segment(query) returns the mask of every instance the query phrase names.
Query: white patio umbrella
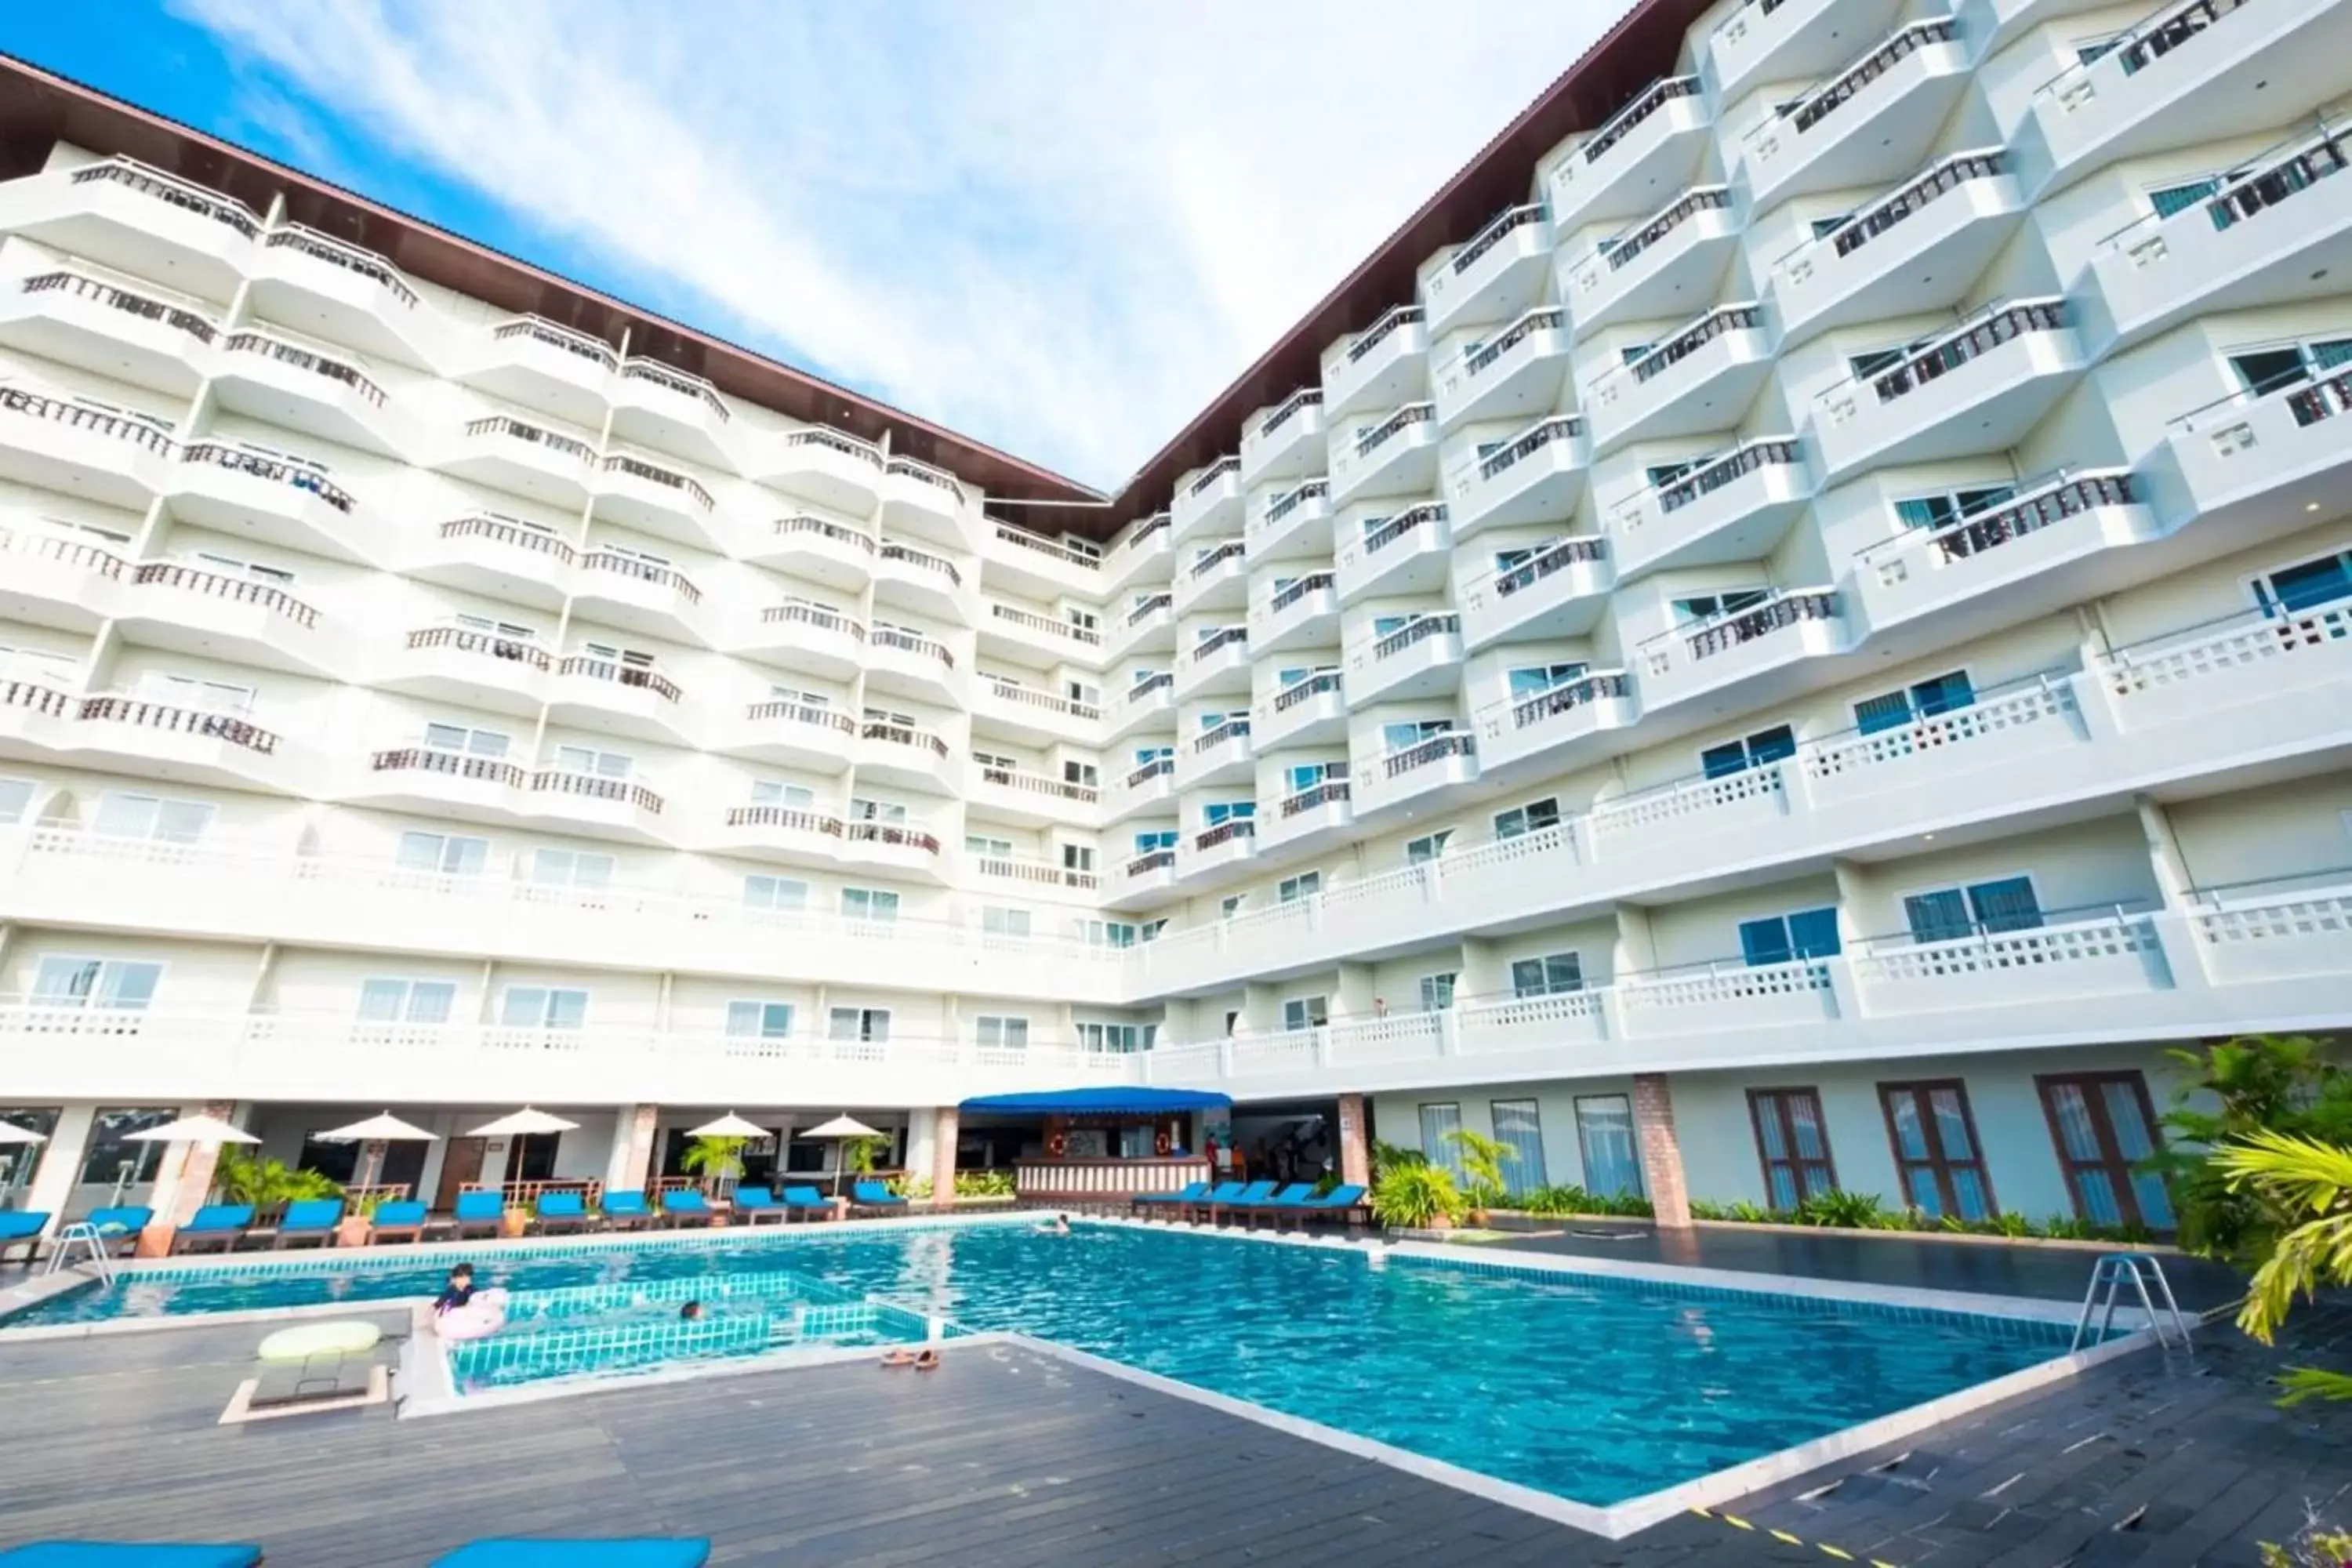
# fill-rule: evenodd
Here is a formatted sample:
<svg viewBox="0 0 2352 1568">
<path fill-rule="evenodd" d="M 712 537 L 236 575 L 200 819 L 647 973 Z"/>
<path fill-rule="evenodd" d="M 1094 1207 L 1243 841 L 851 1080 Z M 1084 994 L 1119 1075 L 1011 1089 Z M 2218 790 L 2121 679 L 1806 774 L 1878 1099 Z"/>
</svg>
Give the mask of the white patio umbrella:
<svg viewBox="0 0 2352 1568">
<path fill-rule="evenodd" d="M 751 1122 L 730 1110 L 728 1114 L 709 1123 L 689 1130 L 688 1135 L 693 1137 L 740 1138 L 753 1140 L 764 1140 L 772 1136 L 772 1131 Z"/>
<path fill-rule="evenodd" d="M 815 1139 L 828 1139 L 842 1142 L 881 1135 L 878 1131 L 844 1114 L 805 1131 L 800 1136 Z M 835 1194 L 838 1196 L 843 1162 L 837 1155 L 834 1188 Z"/>
<path fill-rule="evenodd" d="M 438 1135 L 398 1119 L 386 1110 L 379 1115 L 314 1135 L 322 1141 L 374 1143 L 392 1142 L 436 1141 Z M 353 1184 L 363 1188 L 373 1185 L 382 1170 L 383 1152 L 380 1148 L 368 1153 Z"/>
<path fill-rule="evenodd" d="M 262 1141 L 217 1117 L 200 1114 L 181 1118 L 152 1129 L 127 1134 L 124 1141 L 163 1142 L 188 1142 L 203 1147 L 217 1147 L 226 1143 L 256 1144 Z"/>
<path fill-rule="evenodd" d="M 467 1137 L 506 1137 L 553 1133 L 576 1130 L 580 1124 L 527 1107 L 520 1110 L 471 1130 Z"/>
<path fill-rule="evenodd" d="M 31 1144 L 46 1142 L 47 1135 L 27 1130 L 5 1121 L 0 1121 L 0 1144 Z"/>
</svg>

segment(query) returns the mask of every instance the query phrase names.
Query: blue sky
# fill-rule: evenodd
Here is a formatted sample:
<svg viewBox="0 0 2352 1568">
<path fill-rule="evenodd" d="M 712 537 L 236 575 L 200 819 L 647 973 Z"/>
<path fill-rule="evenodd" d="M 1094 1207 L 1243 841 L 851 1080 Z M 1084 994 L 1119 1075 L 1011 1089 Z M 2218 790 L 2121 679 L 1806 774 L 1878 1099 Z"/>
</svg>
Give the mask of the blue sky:
<svg viewBox="0 0 2352 1568">
<path fill-rule="evenodd" d="M 1443 8 L 1404 0 L 873 0 L 860 5 L 774 0 L 80 0 L 76 5 L 0 7 L 0 47 L 655 310 L 732 338 L 1092 483 L 1116 487 L 1622 14 L 1627 0 L 1457 0 Z"/>
</svg>

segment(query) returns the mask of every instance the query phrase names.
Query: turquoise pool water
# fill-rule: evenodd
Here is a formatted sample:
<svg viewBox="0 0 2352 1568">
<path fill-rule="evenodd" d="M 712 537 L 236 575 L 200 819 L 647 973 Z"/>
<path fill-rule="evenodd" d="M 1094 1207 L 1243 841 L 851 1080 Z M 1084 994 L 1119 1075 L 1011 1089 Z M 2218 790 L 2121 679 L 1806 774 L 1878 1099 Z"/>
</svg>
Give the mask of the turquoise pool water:
<svg viewBox="0 0 2352 1568">
<path fill-rule="evenodd" d="M 1606 1507 L 2063 1354 L 2065 1326 L 1593 1279 L 1570 1279 L 1399 1260 L 1375 1270 L 1358 1254 L 1106 1226 L 1053 1237 L 1016 1225 L 913 1231 L 838 1231 L 709 1246 L 631 1247 L 477 1262 L 478 1281 L 523 1290 L 786 1269 L 858 1299 L 870 1295 L 976 1330 L 1013 1329 L 1581 1502 Z M 438 1288 L 445 1264 L 408 1270 L 313 1269 L 240 1278 L 185 1274 L 48 1302 L 6 1325 L 424 1295 Z"/>
</svg>

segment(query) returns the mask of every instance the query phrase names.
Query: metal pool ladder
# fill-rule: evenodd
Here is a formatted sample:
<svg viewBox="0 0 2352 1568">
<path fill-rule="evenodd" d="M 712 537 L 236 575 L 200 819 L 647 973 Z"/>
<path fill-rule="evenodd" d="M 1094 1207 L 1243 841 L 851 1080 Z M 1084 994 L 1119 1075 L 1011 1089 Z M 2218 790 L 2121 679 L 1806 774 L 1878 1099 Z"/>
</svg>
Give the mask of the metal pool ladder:
<svg viewBox="0 0 2352 1568">
<path fill-rule="evenodd" d="M 2184 1352 L 2189 1350 L 2189 1327 L 2177 1302 L 2158 1259 L 2146 1253 L 2107 1253 L 2096 1258 L 2069 1352 L 2080 1351 L 2104 1289 L 2104 1309 L 2099 1337 L 2104 1341 L 2111 1331 L 2119 1295 L 2127 1284 L 2134 1292 L 2162 1348 L 2172 1349 L 2164 1316 L 2159 1316 L 2156 1302 L 2158 1298 Z M 2152 1279 L 2155 1288 L 2152 1295 L 2149 1285 Z"/>
<path fill-rule="evenodd" d="M 45 1276 L 53 1275 L 68 1266 L 72 1252 L 78 1247 L 82 1249 L 99 1279 L 110 1288 L 114 1282 L 114 1273 L 106 1239 L 100 1230 L 87 1220 L 71 1222 L 60 1228 L 54 1240 L 43 1271 Z"/>
</svg>

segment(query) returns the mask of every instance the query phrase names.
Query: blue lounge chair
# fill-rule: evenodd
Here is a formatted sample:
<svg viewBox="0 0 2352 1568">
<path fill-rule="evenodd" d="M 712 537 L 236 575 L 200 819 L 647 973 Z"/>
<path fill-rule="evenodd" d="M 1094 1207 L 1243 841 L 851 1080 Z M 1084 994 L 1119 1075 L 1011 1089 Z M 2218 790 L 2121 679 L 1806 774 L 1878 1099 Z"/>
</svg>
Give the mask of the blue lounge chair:
<svg viewBox="0 0 2352 1568">
<path fill-rule="evenodd" d="M 908 1204 L 906 1198 L 890 1193 L 885 1184 L 879 1181 L 861 1180 L 853 1184 L 851 1207 L 853 1212 L 887 1215 L 908 1212 Z"/>
<path fill-rule="evenodd" d="M 664 1191 L 660 1195 L 662 1216 L 670 1226 L 709 1226 L 718 1216 L 701 1192 L 689 1189 Z"/>
<path fill-rule="evenodd" d="M 145 1205 L 121 1205 L 98 1208 L 86 1216 L 86 1222 L 98 1230 L 110 1252 L 117 1256 L 124 1256 L 134 1250 L 142 1234 L 153 1218 L 153 1209 Z"/>
<path fill-rule="evenodd" d="M 776 1199 L 772 1191 L 764 1186 L 739 1186 L 734 1191 L 731 1200 L 731 1215 L 745 1223 L 755 1226 L 769 1218 L 782 1223 L 790 1217 L 787 1206 Z"/>
<path fill-rule="evenodd" d="M 1214 1194 L 1203 1205 L 1196 1206 L 1196 1214 L 1204 1209 L 1208 1221 L 1213 1224 L 1220 1223 L 1223 1211 L 1263 1202 L 1271 1197 L 1280 1184 L 1272 1179 L 1248 1183 L 1240 1193 L 1222 1198 Z"/>
<path fill-rule="evenodd" d="M 44 1211 L 0 1211 L 0 1262 L 5 1262 L 8 1251 L 20 1244 L 26 1247 L 26 1261 L 28 1267 L 51 1218 L 50 1213 Z"/>
<path fill-rule="evenodd" d="M 273 1244 L 275 1248 L 283 1249 L 292 1243 L 306 1243 L 323 1247 L 332 1243 L 343 1215 L 345 1205 L 341 1198 L 292 1201 L 289 1204 L 277 1229 Z"/>
<path fill-rule="evenodd" d="M 642 1192 L 606 1192 L 601 1205 L 604 1217 L 608 1226 L 616 1229 L 633 1229 L 650 1225 L 656 1217 Z"/>
<path fill-rule="evenodd" d="M 833 1218 L 836 1211 L 832 1201 L 809 1185 L 786 1186 L 782 1194 L 782 1200 L 787 1211 L 787 1219 L 801 1217 L 814 1220 Z"/>
<path fill-rule="evenodd" d="M 224 1251 L 233 1250 L 251 1226 L 256 1212 L 252 1205 L 208 1205 L 199 1208 L 188 1223 L 178 1227 L 171 1247 L 173 1253 L 195 1250 L 216 1245 Z"/>
<path fill-rule="evenodd" d="M 411 1242 L 420 1241 L 428 1217 L 427 1205 L 420 1200 L 394 1200 L 379 1204 L 371 1216 L 370 1244 L 379 1244 L 395 1237 L 404 1236 Z"/>
<path fill-rule="evenodd" d="M 262 1548 L 250 1544 L 226 1544 L 41 1541 L 0 1552 L 0 1563 L 9 1568 L 250 1568 L 263 1560 Z"/>
<path fill-rule="evenodd" d="M 460 1192 L 456 1201 L 451 1223 L 456 1238 L 462 1240 L 471 1237 L 497 1237 L 502 1229 L 506 1206 L 504 1193 L 499 1190 Z"/>
<path fill-rule="evenodd" d="M 583 1229 L 589 1226 L 592 1217 L 586 1209 L 584 1194 L 578 1191 L 553 1191 L 541 1194 L 536 1204 L 535 1223 L 537 1229 L 542 1233 Z"/>
<path fill-rule="evenodd" d="M 1215 1184 L 1208 1194 L 1197 1198 L 1181 1201 L 1174 1205 L 1178 1217 L 1189 1221 L 1206 1217 L 1213 1205 L 1232 1201 L 1247 1190 L 1247 1184 L 1238 1181 L 1224 1181 Z"/>
<path fill-rule="evenodd" d="M 1240 1218 L 1244 1225 L 1254 1225 L 1256 1215 L 1302 1201 L 1312 1195 L 1316 1184 L 1308 1181 L 1290 1184 L 1265 1196 L 1255 1198 L 1245 1196 L 1228 1205 L 1233 1215 Z"/>
<path fill-rule="evenodd" d="M 1154 1213 L 1168 1212 L 1171 1207 L 1207 1198 L 1212 1190 L 1212 1184 L 1204 1179 L 1190 1183 L 1178 1192 L 1137 1194 L 1130 1201 L 1130 1214 L 1149 1218 Z"/>
<path fill-rule="evenodd" d="M 433 1568 L 700 1568 L 709 1556 L 710 1542 L 697 1538 L 635 1538 L 613 1540 L 498 1539 L 477 1542 L 433 1560 Z"/>
<path fill-rule="evenodd" d="M 1340 1184 L 1321 1196 L 1311 1195 L 1295 1203 L 1270 1204 L 1249 1210 L 1250 1224 L 1255 1225 L 1258 1214 L 1270 1215 L 1278 1228 L 1283 1218 L 1297 1219 L 1300 1224 L 1337 1217 L 1346 1223 L 1358 1210 L 1367 1210 L 1366 1190 L 1362 1185 Z"/>
</svg>

